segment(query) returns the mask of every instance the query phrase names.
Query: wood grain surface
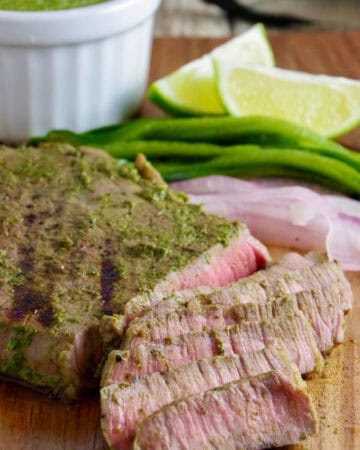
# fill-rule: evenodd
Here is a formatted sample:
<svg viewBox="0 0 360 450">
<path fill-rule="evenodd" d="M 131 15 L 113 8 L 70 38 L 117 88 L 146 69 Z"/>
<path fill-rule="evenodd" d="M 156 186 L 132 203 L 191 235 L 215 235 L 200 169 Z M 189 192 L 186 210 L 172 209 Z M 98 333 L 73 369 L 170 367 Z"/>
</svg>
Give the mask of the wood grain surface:
<svg viewBox="0 0 360 450">
<path fill-rule="evenodd" d="M 105 449 L 99 428 L 99 419 L 100 415 L 97 395 L 79 404 L 65 405 L 49 399 L 28 389 L 0 381 L 0 450 L 101 450 Z M 325 371 L 309 380 L 309 388 L 319 413 L 320 420 L 319 435 L 293 448 L 297 450 L 360 450 L 360 274 L 349 274 L 357 301 L 347 320 L 346 343 L 334 349 L 327 359 Z M 325 73 L 360 78 L 360 32 L 334 33 L 309 34 L 295 33 L 272 35 L 271 39 L 279 66 L 319 73 Z M 206 52 L 222 41 L 211 39 L 169 39 L 163 38 L 155 41 L 153 54 L 151 78 L 154 79 L 164 75 L 184 63 Z M 342 140 L 349 145 L 360 150 L 360 134 L 358 129 Z M 146 101 L 142 111 L 142 115 L 157 115 L 162 114 Z M 271 249 L 276 258 L 284 249 Z"/>
<path fill-rule="evenodd" d="M 344 0 L 340 1 L 318 0 L 234 0 L 236 4 L 245 6 L 251 11 L 257 13 L 257 19 L 253 18 L 254 21 L 263 22 L 274 31 L 282 29 L 280 25 L 268 20 L 263 14 L 271 12 L 274 16 L 285 15 L 308 20 L 304 23 L 292 23 L 285 28 L 298 31 L 351 30 L 358 29 L 360 21 L 358 0 Z M 252 25 L 246 13 L 231 14 L 227 15 L 221 8 L 204 0 L 162 0 L 156 19 L 155 34 L 161 36 L 220 37 L 239 34 L 247 29 Z M 221 1 L 223 5 L 229 5 L 229 1 Z"/>
</svg>

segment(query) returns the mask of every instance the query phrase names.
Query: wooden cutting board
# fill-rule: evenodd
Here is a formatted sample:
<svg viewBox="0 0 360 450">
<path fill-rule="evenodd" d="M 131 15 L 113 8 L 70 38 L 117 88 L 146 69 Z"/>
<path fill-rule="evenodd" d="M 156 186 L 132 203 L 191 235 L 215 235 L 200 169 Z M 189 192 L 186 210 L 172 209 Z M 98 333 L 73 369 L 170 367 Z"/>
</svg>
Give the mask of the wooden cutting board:
<svg viewBox="0 0 360 450">
<path fill-rule="evenodd" d="M 105 448 L 99 428 L 100 413 L 97 396 L 75 405 L 64 405 L 24 388 L 6 383 L 0 381 L 0 450 L 101 450 Z M 320 423 L 318 436 L 291 449 L 298 450 L 360 450 L 360 274 L 349 274 L 357 303 L 347 319 L 346 343 L 334 349 L 327 360 L 324 374 L 315 376 L 309 383 L 309 388 L 319 413 Z M 279 66 L 312 72 L 360 78 L 360 32 L 343 33 L 287 33 L 270 36 Z M 155 41 L 153 54 L 151 80 L 160 77 L 184 63 L 201 55 L 220 43 L 218 39 L 190 39 L 164 38 Z M 360 150 L 360 134 L 358 129 L 342 141 Z M 146 102 L 141 113 L 148 116 L 161 114 L 155 107 Z M 276 257 L 288 249 L 272 249 L 272 256 Z"/>
</svg>

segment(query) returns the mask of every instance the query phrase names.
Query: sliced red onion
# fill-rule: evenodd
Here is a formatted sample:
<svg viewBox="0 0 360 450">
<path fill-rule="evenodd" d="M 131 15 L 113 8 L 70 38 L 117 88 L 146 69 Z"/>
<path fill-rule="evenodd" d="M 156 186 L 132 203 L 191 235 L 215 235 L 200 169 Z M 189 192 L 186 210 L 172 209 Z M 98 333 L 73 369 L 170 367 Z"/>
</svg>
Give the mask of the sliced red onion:
<svg viewBox="0 0 360 450">
<path fill-rule="evenodd" d="M 326 198 L 332 207 L 343 217 L 347 217 L 349 220 L 360 221 L 360 202 L 343 196 L 333 195 L 327 195 Z"/>
<path fill-rule="evenodd" d="M 280 186 L 267 181 L 245 181 L 229 177 L 211 176 L 174 183 L 172 187 L 188 194 L 192 202 L 204 204 L 205 210 L 234 220 L 241 219 L 247 224 L 254 235 L 265 243 L 271 245 L 276 245 L 303 250 L 318 250 L 327 252 L 329 259 L 339 261 L 346 270 L 360 270 L 360 202 L 340 196 L 322 194 L 309 188 L 289 183 Z"/>
</svg>

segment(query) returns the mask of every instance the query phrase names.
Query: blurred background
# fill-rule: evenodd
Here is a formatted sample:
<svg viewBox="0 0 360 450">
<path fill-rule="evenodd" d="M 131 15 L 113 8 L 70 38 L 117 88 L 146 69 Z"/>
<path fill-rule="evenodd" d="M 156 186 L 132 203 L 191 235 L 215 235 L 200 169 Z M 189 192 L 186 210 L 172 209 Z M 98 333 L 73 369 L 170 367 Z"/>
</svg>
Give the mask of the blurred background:
<svg viewBox="0 0 360 450">
<path fill-rule="evenodd" d="M 257 22 L 262 22 L 270 29 L 300 29 L 304 31 L 325 30 L 351 30 L 360 26 L 360 0 L 163 0 L 154 33 L 158 36 L 208 36 L 218 37 L 238 34 Z"/>
</svg>

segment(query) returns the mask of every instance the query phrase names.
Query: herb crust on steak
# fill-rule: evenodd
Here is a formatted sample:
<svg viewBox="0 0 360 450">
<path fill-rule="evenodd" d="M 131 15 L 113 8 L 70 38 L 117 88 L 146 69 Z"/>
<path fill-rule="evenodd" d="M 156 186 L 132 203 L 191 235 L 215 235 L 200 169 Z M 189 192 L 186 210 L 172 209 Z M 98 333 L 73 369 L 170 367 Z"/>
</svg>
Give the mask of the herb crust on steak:
<svg viewBox="0 0 360 450">
<path fill-rule="evenodd" d="M 43 388 L 62 396 L 74 397 L 95 384 L 94 374 L 106 348 L 117 331 L 121 336 L 123 307 L 133 297 L 152 290 L 170 274 L 192 265 L 204 254 L 211 259 L 210 249 L 214 247 L 225 248 L 247 230 L 242 224 L 229 222 L 219 217 L 207 214 L 198 206 L 187 203 L 183 196 L 175 194 L 165 186 L 143 179 L 133 166 L 120 164 L 100 150 L 73 147 L 61 144 L 44 144 L 40 148 L 24 147 L 16 149 L 4 147 L 0 149 L 0 374 Z M 258 255 L 259 266 L 267 259 L 265 252 L 262 259 Z M 248 267 L 249 274 L 258 267 Z"/>
</svg>

